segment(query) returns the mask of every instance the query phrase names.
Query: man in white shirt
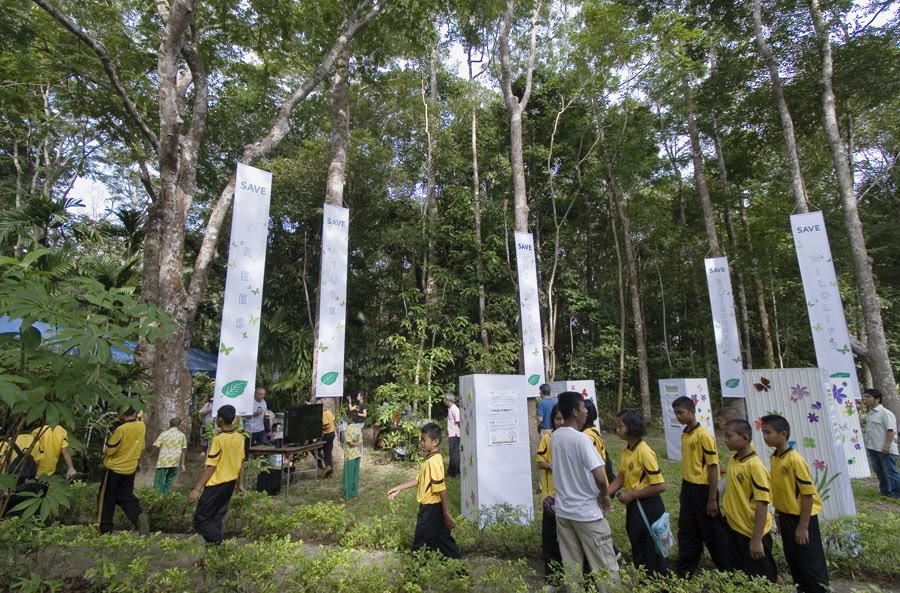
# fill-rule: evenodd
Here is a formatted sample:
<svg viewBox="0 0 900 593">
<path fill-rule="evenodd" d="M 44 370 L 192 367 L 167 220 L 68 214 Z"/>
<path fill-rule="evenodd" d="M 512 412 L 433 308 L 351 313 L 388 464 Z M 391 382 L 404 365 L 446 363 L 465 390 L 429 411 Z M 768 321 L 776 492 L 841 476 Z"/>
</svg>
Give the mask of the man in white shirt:
<svg viewBox="0 0 900 593">
<path fill-rule="evenodd" d="M 254 394 L 253 411 L 248 423 L 247 428 L 251 435 L 250 445 L 267 444 L 268 440 L 265 428 L 265 421 L 267 410 L 267 404 L 265 400 L 266 390 L 262 387 L 258 387 Z"/>
<path fill-rule="evenodd" d="M 553 453 L 552 468 L 553 485 L 556 491 L 556 504 L 557 534 L 564 568 L 572 575 L 580 574 L 586 558 L 592 573 L 604 569 L 608 571 L 607 581 L 618 581 L 618 567 L 614 551 L 610 526 L 604 515 L 610 511 L 611 504 L 609 499 L 603 461 L 588 436 L 579 431 L 586 421 L 588 413 L 581 395 L 575 392 L 562 392 L 558 398 L 558 409 L 564 418 L 564 425 L 552 433 L 550 446 Z M 606 590 L 602 583 L 598 583 L 600 592 Z"/>
<path fill-rule="evenodd" d="M 882 405 L 882 393 L 876 389 L 865 389 L 863 396 L 863 402 L 869 411 L 866 423 L 866 431 L 864 441 L 869 461 L 879 481 L 880 491 L 882 495 L 894 498 L 900 498 L 900 473 L 897 468 L 898 447 L 895 439 L 897 431 L 896 416 Z"/>
<path fill-rule="evenodd" d="M 447 429 L 449 449 L 449 464 L 447 472 L 447 476 L 459 476 L 460 472 L 460 411 L 455 402 L 455 395 L 451 393 L 447 393 L 444 397 L 444 402 L 448 409 L 447 425 Z"/>
</svg>

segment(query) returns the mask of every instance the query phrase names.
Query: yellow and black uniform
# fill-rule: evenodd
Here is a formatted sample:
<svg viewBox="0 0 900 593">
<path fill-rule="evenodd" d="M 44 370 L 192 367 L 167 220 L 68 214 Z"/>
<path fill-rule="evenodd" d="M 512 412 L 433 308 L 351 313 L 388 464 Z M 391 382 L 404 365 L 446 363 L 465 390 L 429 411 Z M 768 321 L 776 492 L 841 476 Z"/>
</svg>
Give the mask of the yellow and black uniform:
<svg viewBox="0 0 900 593">
<path fill-rule="evenodd" d="M 665 509 L 661 496 L 656 494 L 651 496 L 633 500 L 627 505 L 626 516 L 626 529 L 632 548 L 632 556 L 635 564 L 646 568 L 648 574 L 666 574 L 668 570 L 665 559 L 658 554 L 640 511 L 642 507 L 647 520 L 651 525 L 663 515 Z M 655 484 L 661 484 L 665 482 L 658 463 L 657 455 L 645 441 L 639 439 L 636 443 L 623 448 L 620 466 L 620 471 L 623 475 L 623 487 L 625 491 L 636 491 Z"/>
<path fill-rule="evenodd" d="M 460 558 L 458 547 L 449 529 L 446 525 L 444 519 L 440 493 L 446 491 L 443 459 L 439 453 L 435 452 L 428 455 L 423 462 L 417 477 L 417 495 L 416 500 L 420 504 L 412 547 L 413 551 L 425 547 L 438 550 L 446 556 L 452 558 Z"/>
<path fill-rule="evenodd" d="M 550 440 L 553 432 L 543 435 L 539 444 L 536 456 L 537 462 L 552 463 L 552 453 L 550 445 Z M 542 469 L 540 481 L 541 487 L 541 499 L 542 501 L 549 496 L 555 496 L 555 490 L 553 484 L 551 470 Z"/>
<path fill-rule="evenodd" d="M 830 590 L 827 572 L 827 566 L 817 516 L 822 511 L 822 504 L 807 463 L 800 453 L 790 447 L 782 453 L 774 453 L 770 459 L 772 504 L 778 512 L 779 529 L 784 547 L 785 558 L 798 591 L 802 593 L 824 593 Z M 796 543 L 795 533 L 800 521 L 802 496 L 812 496 L 812 508 L 808 526 L 809 542 L 803 546 Z"/>
<path fill-rule="evenodd" d="M 325 443 L 319 453 L 318 466 L 326 471 L 326 475 L 330 476 L 333 464 L 333 447 L 336 434 L 335 417 L 330 410 L 323 409 L 322 416 L 322 439 Z"/>
<path fill-rule="evenodd" d="M 777 570 L 771 552 L 772 544 L 771 533 L 771 515 L 766 513 L 762 541 L 765 555 L 762 559 L 756 560 L 750 555 L 749 546 L 753 534 L 756 509 L 757 503 L 771 504 L 770 477 L 763 463 L 755 452 L 751 452 L 740 459 L 736 455 L 730 459 L 727 473 L 725 494 L 723 499 L 722 510 L 726 518 L 730 561 L 733 569 L 740 570 L 751 576 L 763 576 L 775 583 L 777 576 Z"/>
<path fill-rule="evenodd" d="M 34 433 L 20 433 L 15 439 L 9 459 L 9 471 L 20 474 L 18 480 L 20 486 L 26 480 L 34 478 L 39 473 L 40 464 L 45 456 L 44 450 L 40 442 L 35 443 L 35 437 Z M 5 460 L 9 446 L 5 439 L 0 444 L 0 461 Z M 22 454 L 29 450 L 31 448 L 29 454 L 34 463 L 28 462 L 27 457 L 25 462 L 17 461 Z"/>
<path fill-rule="evenodd" d="M 552 470 L 541 469 L 541 478 L 542 524 L 542 555 L 544 563 L 545 575 L 553 575 L 562 564 L 562 560 L 558 538 L 555 512 L 550 509 L 555 508 L 555 500 L 548 500 L 548 497 L 555 497 L 556 493 L 552 478 Z M 551 431 L 543 435 L 539 444 L 536 456 L 538 462 L 552 463 Z"/>
<path fill-rule="evenodd" d="M 702 554 L 704 543 L 717 570 L 730 570 L 730 563 L 728 558 L 725 527 L 721 518 L 708 515 L 709 485 L 709 468 L 720 464 L 715 439 L 711 433 L 697 421 L 693 426 L 686 426 L 681 436 L 681 446 L 682 458 L 681 463 L 682 485 L 679 497 L 680 509 L 678 524 L 678 540 L 679 558 L 675 570 L 681 577 L 688 577 L 697 571 Z"/>
<path fill-rule="evenodd" d="M 205 486 L 199 499 L 193 518 L 193 524 L 197 533 L 201 535 L 208 544 L 217 545 L 223 541 L 223 521 L 242 469 L 244 458 L 245 436 L 232 429 L 220 431 L 212 440 L 207 454 L 206 467 L 216 467 L 214 472 Z"/>
<path fill-rule="evenodd" d="M 106 441 L 106 448 L 103 460 L 105 471 L 98 498 L 98 518 L 100 533 L 112 532 L 113 520 L 116 504 L 121 508 L 132 523 L 138 527 L 139 517 L 142 512 L 139 501 L 134 495 L 134 478 L 145 443 L 146 428 L 142 421 L 134 419 L 123 422 Z"/>
<path fill-rule="evenodd" d="M 594 447 L 597 451 L 604 463 L 605 474 L 607 478 L 607 483 L 611 482 L 615 477 L 611 462 L 603 440 L 598 430 L 594 426 L 590 426 L 581 431 L 589 437 Z"/>
<path fill-rule="evenodd" d="M 60 424 L 52 428 L 47 425 L 45 425 L 32 432 L 39 440 L 43 453 L 42 459 L 38 463 L 37 476 L 52 475 L 56 470 L 62 449 L 69 447 L 67 432 Z"/>
</svg>

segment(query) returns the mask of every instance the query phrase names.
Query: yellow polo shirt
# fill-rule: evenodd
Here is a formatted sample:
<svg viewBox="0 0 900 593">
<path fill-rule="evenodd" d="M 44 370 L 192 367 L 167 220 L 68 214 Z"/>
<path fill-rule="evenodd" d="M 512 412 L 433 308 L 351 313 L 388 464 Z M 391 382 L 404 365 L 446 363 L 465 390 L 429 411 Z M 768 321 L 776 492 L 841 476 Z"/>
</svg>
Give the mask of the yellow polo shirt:
<svg viewBox="0 0 900 593">
<path fill-rule="evenodd" d="M 205 465 L 216 467 L 215 471 L 206 486 L 213 486 L 237 480 L 244 458 L 244 452 L 245 436 L 234 430 L 230 432 L 220 432 L 211 441 Z"/>
<path fill-rule="evenodd" d="M 335 417 L 331 411 L 323 409 L 322 418 L 322 430 L 323 434 L 333 433 L 336 430 L 335 425 Z"/>
<path fill-rule="evenodd" d="M 782 513 L 799 516 L 801 512 L 801 497 L 810 494 L 813 498 L 811 516 L 817 516 L 822 511 L 822 503 L 810 473 L 807 462 L 796 450 L 791 447 L 781 454 L 775 453 L 770 457 L 771 477 L 771 492 L 772 504 L 776 510 Z"/>
<path fill-rule="evenodd" d="M 103 463 L 104 467 L 116 473 L 126 475 L 135 473 L 145 446 L 145 424 L 139 420 L 130 420 L 122 423 L 107 440 Z"/>
<path fill-rule="evenodd" d="M 681 445 L 682 459 L 681 464 L 682 478 L 688 482 L 700 485 L 709 485 L 708 470 L 709 466 L 718 465 L 719 461 L 715 439 L 706 428 L 697 423 L 693 428 L 685 428 L 681 436 Z"/>
<path fill-rule="evenodd" d="M 552 451 L 550 445 L 550 440 L 553 433 L 548 433 L 543 435 L 539 444 L 536 457 L 538 462 L 543 462 L 552 463 Z M 555 496 L 555 491 L 552 479 L 552 470 L 541 469 L 541 476 L 540 480 L 541 486 L 541 501 L 549 496 Z"/>
<path fill-rule="evenodd" d="M 632 447 L 626 446 L 622 452 L 620 469 L 624 477 L 624 487 L 626 491 L 632 491 L 639 490 L 653 484 L 660 484 L 665 482 L 659 466 L 656 454 L 645 441 L 640 440 Z"/>
<path fill-rule="evenodd" d="M 60 425 L 55 426 L 51 429 L 47 424 L 33 431 L 34 435 L 38 436 L 40 444 L 44 454 L 38 465 L 37 476 L 52 475 L 56 470 L 61 452 L 62 448 L 68 448 L 67 430 Z"/>
<path fill-rule="evenodd" d="M 591 440 L 601 459 L 605 462 L 607 457 L 607 453 L 605 448 L 605 444 L 602 438 L 596 428 L 591 426 L 583 430 L 583 433 L 587 435 Z"/>
<path fill-rule="evenodd" d="M 18 449 L 24 453 L 30 447 L 34 441 L 34 433 L 20 433 L 15 440 L 15 444 Z M 34 460 L 39 465 L 45 455 L 39 441 L 30 452 Z M 0 444 L 0 460 L 4 457 L 9 447 L 5 439 Z M 9 459 L 10 465 L 18 457 L 18 453 L 14 449 Z"/>
<path fill-rule="evenodd" d="M 443 461 L 440 453 L 431 453 L 423 462 L 417 477 L 417 502 L 421 504 L 431 504 L 440 503 L 441 499 L 439 493 L 446 490 Z"/>
<path fill-rule="evenodd" d="M 754 521 L 757 502 L 771 503 L 770 476 L 763 463 L 755 452 L 752 452 L 740 460 L 736 456 L 731 458 L 727 473 L 725 494 L 723 499 L 722 508 L 731 529 L 747 537 L 752 537 L 754 529 Z M 770 514 L 766 513 L 764 535 L 770 531 L 772 523 Z"/>
</svg>

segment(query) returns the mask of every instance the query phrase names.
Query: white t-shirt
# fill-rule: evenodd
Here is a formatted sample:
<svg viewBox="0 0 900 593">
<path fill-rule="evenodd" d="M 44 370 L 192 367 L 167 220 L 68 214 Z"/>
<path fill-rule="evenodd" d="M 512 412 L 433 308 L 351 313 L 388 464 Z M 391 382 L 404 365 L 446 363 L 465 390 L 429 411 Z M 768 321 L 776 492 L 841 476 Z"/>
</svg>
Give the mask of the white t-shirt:
<svg viewBox="0 0 900 593">
<path fill-rule="evenodd" d="M 866 430 L 864 440 L 865 448 L 880 452 L 884 445 L 887 431 L 894 431 L 895 437 L 890 446 L 889 453 L 894 455 L 898 455 L 898 448 L 896 436 L 897 427 L 895 415 L 880 404 L 870 410 L 867 416 Z"/>
<path fill-rule="evenodd" d="M 267 410 L 267 405 L 266 400 L 258 401 L 254 399 L 252 408 L 254 412 L 247 423 L 247 427 L 250 432 L 253 433 L 263 432 L 265 429 L 265 425 L 264 421 Z M 260 414 L 254 414 L 261 410 Z"/>
<path fill-rule="evenodd" d="M 553 453 L 552 470 L 553 485 L 556 491 L 556 516 L 579 522 L 595 521 L 603 518 L 603 513 L 597 501 L 599 490 L 591 470 L 605 465 L 588 436 L 570 427 L 565 426 L 553 431 L 551 439 L 551 449 Z"/>
<path fill-rule="evenodd" d="M 456 437 L 460 437 L 460 411 L 457 405 L 453 403 L 450 407 L 448 411 L 447 425 L 448 429 L 448 438 Z"/>
</svg>

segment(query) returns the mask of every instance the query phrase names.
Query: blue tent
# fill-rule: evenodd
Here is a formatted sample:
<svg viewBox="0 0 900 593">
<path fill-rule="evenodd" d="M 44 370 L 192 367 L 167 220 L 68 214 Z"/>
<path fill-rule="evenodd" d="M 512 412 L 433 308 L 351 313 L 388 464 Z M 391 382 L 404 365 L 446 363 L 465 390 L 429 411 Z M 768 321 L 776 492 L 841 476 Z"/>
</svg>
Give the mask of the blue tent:
<svg viewBox="0 0 900 593">
<path fill-rule="evenodd" d="M 197 348 L 190 348 L 188 354 L 188 369 L 191 375 L 202 372 L 215 377 L 217 365 L 217 355 Z M 124 351 L 115 348 L 111 350 L 113 358 L 116 362 L 133 362 L 134 358 L 133 353 L 137 343 L 129 341 L 124 343 L 129 350 Z M 2 316 L 0 320 L 0 333 L 19 333 L 22 323 L 22 319 L 11 319 L 7 316 Z M 54 330 L 49 324 L 42 322 L 36 322 L 32 325 L 41 333 L 42 337 L 52 337 Z"/>
</svg>

